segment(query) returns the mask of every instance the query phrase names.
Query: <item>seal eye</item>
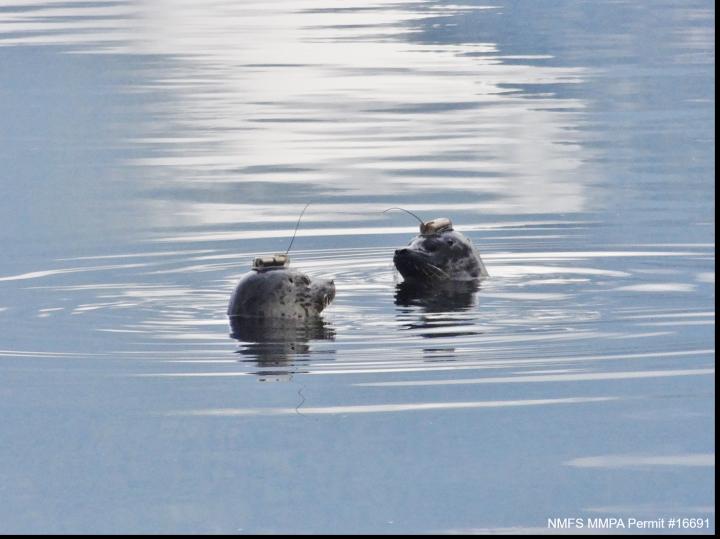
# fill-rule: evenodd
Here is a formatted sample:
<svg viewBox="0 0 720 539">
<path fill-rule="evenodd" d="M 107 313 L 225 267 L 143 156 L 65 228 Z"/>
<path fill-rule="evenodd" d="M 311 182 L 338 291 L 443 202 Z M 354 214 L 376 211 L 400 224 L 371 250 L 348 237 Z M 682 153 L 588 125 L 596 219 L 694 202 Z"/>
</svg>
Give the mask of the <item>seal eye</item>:
<svg viewBox="0 0 720 539">
<path fill-rule="evenodd" d="M 448 239 L 447 242 L 448 245 L 450 246 L 454 245 L 454 241 L 452 239 Z"/>
</svg>

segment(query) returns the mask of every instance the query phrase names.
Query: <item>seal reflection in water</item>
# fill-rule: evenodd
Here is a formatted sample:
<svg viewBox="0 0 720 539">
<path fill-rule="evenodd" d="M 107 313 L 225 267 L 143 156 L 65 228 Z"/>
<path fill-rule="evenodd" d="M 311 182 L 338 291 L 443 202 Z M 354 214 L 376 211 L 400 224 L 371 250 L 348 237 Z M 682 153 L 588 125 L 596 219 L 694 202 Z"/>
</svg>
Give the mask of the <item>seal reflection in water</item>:
<svg viewBox="0 0 720 539">
<path fill-rule="evenodd" d="M 421 283 L 403 282 L 396 286 L 395 303 L 400 308 L 396 314 L 400 329 L 413 331 L 422 338 L 433 339 L 453 337 L 466 337 L 482 334 L 475 325 L 473 316 L 465 313 L 473 310 L 475 303 L 475 294 L 479 289 L 479 283 L 475 281 L 457 282 L 441 282 L 433 286 Z M 439 348 L 430 352 L 431 360 L 437 360 L 439 351 L 445 354 L 446 359 L 454 358 L 454 348 Z"/>
<path fill-rule="evenodd" d="M 475 294 L 480 288 L 478 281 L 469 281 L 457 282 L 449 281 L 432 284 L 412 281 L 406 281 L 396 285 L 395 304 L 402 307 L 421 307 L 426 313 L 438 313 L 450 311 L 463 311 L 470 310 L 475 304 Z"/>
<path fill-rule="evenodd" d="M 269 380 L 274 376 L 282 378 L 296 372 L 294 361 L 298 355 L 308 354 L 310 350 L 310 341 L 332 341 L 336 338 L 334 329 L 326 324 L 320 317 L 307 320 L 285 320 L 254 318 L 230 317 L 231 337 L 243 343 L 237 353 L 245 357 L 242 361 L 256 362 L 261 369 L 255 373 L 263 381 Z"/>
<path fill-rule="evenodd" d="M 289 268 L 289 259 L 286 254 L 255 258 L 252 270 L 241 278 L 231 297 L 227 313 L 229 317 L 232 337 L 247 344 L 240 352 L 265 365 L 269 362 L 286 363 L 292 357 L 309 351 L 308 341 L 313 340 L 333 340 L 334 332 L 326 327 L 320 314 L 335 297 L 335 286 L 332 280 L 312 279 L 302 272 Z"/>
</svg>

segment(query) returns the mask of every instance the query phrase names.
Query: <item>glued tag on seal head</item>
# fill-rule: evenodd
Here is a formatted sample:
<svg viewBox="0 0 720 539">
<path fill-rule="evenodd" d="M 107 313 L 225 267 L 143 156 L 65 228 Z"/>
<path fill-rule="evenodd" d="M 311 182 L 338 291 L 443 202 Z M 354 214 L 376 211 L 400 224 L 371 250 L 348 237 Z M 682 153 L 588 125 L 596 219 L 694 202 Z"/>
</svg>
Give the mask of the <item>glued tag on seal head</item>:
<svg viewBox="0 0 720 539">
<path fill-rule="evenodd" d="M 290 261 L 287 254 L 276 254 L 272 255 L 257 257 L 253 260 L 252 270 L 261 271 L 269 269 L 275 269 L 288 266 Z"/>
<path fill-rule="evenodd" d="M 453 230 L 453 228 L 451 220 L 447 218 L 438 218 L 425 222 L 420 225 L 420 231 L 421 235 L 434 235 L 439 234 L 443 232 Z"/>
</svg>

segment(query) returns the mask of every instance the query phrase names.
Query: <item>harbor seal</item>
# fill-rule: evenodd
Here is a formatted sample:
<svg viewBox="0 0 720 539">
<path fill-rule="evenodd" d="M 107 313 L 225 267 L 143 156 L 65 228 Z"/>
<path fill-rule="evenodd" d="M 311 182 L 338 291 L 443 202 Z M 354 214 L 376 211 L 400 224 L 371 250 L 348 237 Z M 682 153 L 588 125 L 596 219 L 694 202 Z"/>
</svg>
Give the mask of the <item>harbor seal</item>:
<svg viewBox="0 0 720 539">
<path fill-rule="evenodd" d="M 452 281 L 479 281 L 489 275 L 479 254 L 469 239 L 453 229 L 452 222 L 446 218 L 438 218 L 425 222 L 421 221 L 420 234 L 413 239 L 406 248 L 396 250 L 393 259 L 395 266 L 407 283 L 432 283 Z"/>
<path fill-rule="evenodd" d="M 289 259 L 285 253 L 272 256 L 255 258 L 251 272 L 247 273 L 241 278 L 234 291 L 230 300 L 227 313 L 230 318 L 255 318 L 306 320 L 318 317 L 322 311 L 335 298 L 335 286 L 333 280 L 312 279 L 302 272 L 288 267 Z"/>
</svg>

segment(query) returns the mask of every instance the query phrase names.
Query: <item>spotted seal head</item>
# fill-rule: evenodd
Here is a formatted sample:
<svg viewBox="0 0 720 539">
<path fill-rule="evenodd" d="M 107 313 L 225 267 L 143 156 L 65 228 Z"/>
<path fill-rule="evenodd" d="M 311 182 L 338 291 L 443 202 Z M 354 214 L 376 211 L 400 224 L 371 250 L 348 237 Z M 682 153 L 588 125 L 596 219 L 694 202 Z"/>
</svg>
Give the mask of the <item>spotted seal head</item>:
<svg viewBox="0 0 720 539">
<path fill-rule="evenodd" d="M 335 286 L 333 280 L 312 279 L 302 272 L 288 267 L 289 259 L 285 253 L 268 257 L 255 258 L 252 270 L 243 276 L 232 294 L 227 313 L 231 319 L 241 317 L 261 318 L 279 320 L 307 320 L 318 316 L 327 305 L 335 298 Z"/>
<path fill-rule="evenodd" d="M 451 281 L 477 281 L 489 275 L 479 254 L 469 239 L 453 229 L 452 222 L 446 218 L 438 218 L 425 222 L 421 222 L 419 235 L 412 240 L 407 247 L 395 251 L 393 260 L 396 267 L 406 282 L 421 283 Z"/>
</svg>

